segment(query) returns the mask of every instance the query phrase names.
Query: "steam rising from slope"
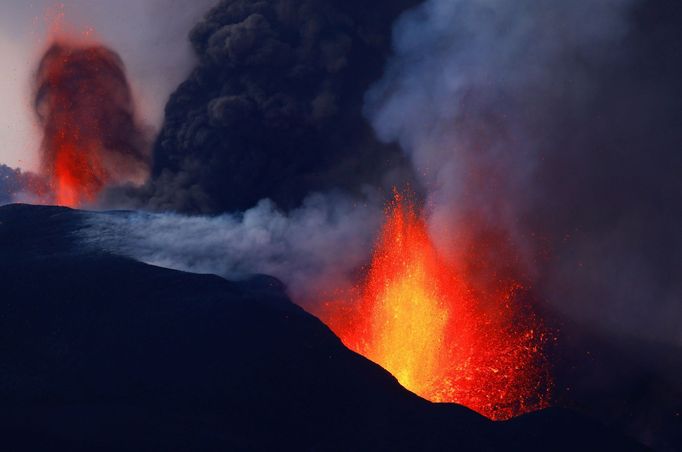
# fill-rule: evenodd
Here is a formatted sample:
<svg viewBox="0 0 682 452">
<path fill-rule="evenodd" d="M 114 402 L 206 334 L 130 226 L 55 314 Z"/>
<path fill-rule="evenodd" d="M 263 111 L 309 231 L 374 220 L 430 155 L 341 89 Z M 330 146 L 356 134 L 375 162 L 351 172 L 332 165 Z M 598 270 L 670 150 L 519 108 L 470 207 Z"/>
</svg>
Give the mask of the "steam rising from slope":
<svg viewBox="0 0 682 452">
<path fill-rule="evenodd" d="M 292 297 L 301 304 L 317 301 L 322 293 L 350 286 L 356 280 L 356 272 L 367 262 L 374 238 L 383 218 L 381 204 L 376 195 L 369 194 L 362 203 L 341 195 L 327 194 L 315 194 L 307 197 L 302 206 L 286 214 L 281 211 L 269 200 L 264 200 L 242 214 L 225 214 L 217 216 L 187 216 L 173 213 L 157 214 L 133 212 L 91 213 L 87 218 L 87 226 L 83 232 L 83 239 L 92 246 L 129 256 L 147 263 L 192 272 L 217 274 L 231 279 L 257 273 L 268 274 L 279 278 L 286 284 Z"/>
</svg>

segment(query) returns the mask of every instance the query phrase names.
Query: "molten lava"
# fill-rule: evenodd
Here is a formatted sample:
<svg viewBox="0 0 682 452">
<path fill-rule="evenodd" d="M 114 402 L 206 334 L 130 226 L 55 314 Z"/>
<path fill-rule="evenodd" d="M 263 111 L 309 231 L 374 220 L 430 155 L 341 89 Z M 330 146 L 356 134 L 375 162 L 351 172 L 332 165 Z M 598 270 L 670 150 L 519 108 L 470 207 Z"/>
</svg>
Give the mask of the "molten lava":
<svg viewBox="0 0 682 452">
<path fill-rule="evenodd" d="M 138 183 L 144 180 L 148 165 L 147 145 L 144 136 L 136 122 L 131 92 L 120 58 L 112 51 L 98 44 L 57 39 L 48 49 L 41 60 L 36 76 L 35 105 L 38 117 L 43 128 L 42 155 L 43 172 L 50 183 L 54 203 L 73 207 L 94 202 L 101 191 L 109 184 Z"/>
<path fill-rule="evenodd" d="M 381 365 L 393 374 L 403 386 L 431 401 L 460 403 L 494 420 L 507 419 L 526 412 L 547 407 L 552 378 L 542 349 L 549 336 L 539 320 L 523 301 L 525 292 L 520 284 L 500 279 L 490 291 L 493 302 L 466 280 L 466 270 L 458 270 L 441 258 L 430 238 L 425 223 L 417 214 L 411 203 L 397 195 L 387 212 L 387 219 L 375 249 L 371 265 L 358 299 L 352 303 L 328 302 L 320 315 L 348 347 Z"/>
</svg>

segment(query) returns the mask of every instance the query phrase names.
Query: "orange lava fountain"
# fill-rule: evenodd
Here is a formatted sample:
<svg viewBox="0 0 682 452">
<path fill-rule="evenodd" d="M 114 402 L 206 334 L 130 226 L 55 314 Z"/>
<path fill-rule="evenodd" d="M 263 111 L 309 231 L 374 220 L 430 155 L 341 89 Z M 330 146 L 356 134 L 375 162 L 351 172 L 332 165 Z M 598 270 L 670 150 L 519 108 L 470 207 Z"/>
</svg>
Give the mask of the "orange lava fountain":
<svg viewBox="0 0 682 452">
<path fill-rule="evenodd" d="M 434 402 L 455 402 L 466 406 L 494 420 L 502 420 L 548 406 L 551 378 L 543 351 L 548 335 L 538 318 L 522 302 L 524 291 L 519 283 L 500 281 L 492 292 L 496 302 L 488 304 L 467 281 L 464 275 L 443 260 L 429 237 L 425 223 L 417 214 L 412 204 L 397 194 L 387 213 L 387 219 L 377 243 L 367 277 L 359 292 L 359 299 L 352 303 L 331 302 L 326 304 L 320 315 L 348 347 L 381 365 L 395 376 L 402 385 L 419 395 Z"/>
<path fill-rule="evenodd" d="M 54 204 L 76 207 L 93 203 L 108 185 L 130 183 L 138 185 L 145 180 L 149 164 L 148 146 L 145 133 L 137 122 L 132 94 L 121 59 L 115 52 L 98 43 L 89 29 L 85 34 L 68 36 L 59 30 L 64 16 L 58 14 L 50 44 L 41 59 L 35 77 L 35 108 L 43 133 L 41 152 L 43 173 L 50 186 Z"/>
</svg>

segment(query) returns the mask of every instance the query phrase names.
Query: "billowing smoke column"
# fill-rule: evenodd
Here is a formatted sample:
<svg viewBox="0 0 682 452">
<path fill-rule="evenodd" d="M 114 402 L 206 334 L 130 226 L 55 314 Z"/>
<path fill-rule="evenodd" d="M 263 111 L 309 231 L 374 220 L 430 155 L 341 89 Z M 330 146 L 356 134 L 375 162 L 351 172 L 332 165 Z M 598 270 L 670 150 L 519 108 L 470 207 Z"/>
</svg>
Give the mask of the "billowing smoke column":
<svg viewBox="0 0 682 452">
<path fill-rule="evenodd" d="M 107 186 L 143 182 L 148 171 L 149 162 L 145 135 L 136 120 L 133 99 L 121 59 L 111 50 L 98 44 L 82 44 L 63 40 L 52 43 L 42 58 L 35 77 L 35 109 L 44 134 L 41 147 L 42 169 L 49 182 L 53 197 L 50 201 L 64 206 L 80 206 L 94 203 L 102 190 Z"/>
<path fill-rule="evenodd" d="M 588 1 L 429 0 L 404 15 L 396 24 L 394 35 L 395 54 L 384 77 L 368 92 L 366 112 L 382 140 L 399 143 L 410 159 L 427 194 L 429 229 L 439 248 L 452 262 L 469 262 L 475 280 L 482 281 L 484 287 L 500 275 L 513 274 L 531 283 L 535 291 L 559 310 L 596 329 L 681 344 L 680 301 L 682 291 L 677 275 L 682 271 L 682 216 L 679 210 L 682 188 L 680 181 L 680 106 L 679 86 L 680 64 L 674 53 L 679 41 L 679 11 L 674 2 Z"/>
<path fill-rule="evenodd" d="M 197 67 L 171 97 L 166 109 L 165 121 L 155 145 L 152 181 L 144 192 L 131 195 L 136 204 L 159 210 L 171 210 L 189 213 L 216 213 L 248 209 L 264 198 L 269 198 L 285 209 L 297 208 L 310 192 L 344 189 L 357 193 L 364 183 L 391 185 L 397 180 L 389 170 L 400 166 L 404 159 L 397 147 L 380 143 L 361 114 L 364 92 L 381 74 L 390 49 L 390 27 L 397 14 L 420 0 L 365 1 L 311 0 L 292 1 L 222 0 L 189 34 L 198 63 Z"/>
</svg>

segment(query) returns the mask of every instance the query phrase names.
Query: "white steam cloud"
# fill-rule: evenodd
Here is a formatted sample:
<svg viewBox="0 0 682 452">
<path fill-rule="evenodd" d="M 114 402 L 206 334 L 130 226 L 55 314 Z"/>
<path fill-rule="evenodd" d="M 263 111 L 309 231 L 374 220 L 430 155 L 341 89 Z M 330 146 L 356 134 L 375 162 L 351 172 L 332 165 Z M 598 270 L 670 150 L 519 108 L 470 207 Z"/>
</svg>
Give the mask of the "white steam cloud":
<svg viewBox="0 0 682 452">
<path fill-rule="evenodd" d="M 190 272 L 215 274 L 232 279 L 260 273 L 275 276 L 285 283 L 293 299 L 301 304 L 317 301 L 331 291 L 348 287 L 357 280 L 357 274 L 368 260 L 376 233 L 381 224 L 383 212 L 379 198 L 369 194 L 362 202 L 336 194 L 313 194 L 306 199 L 301 207 L 286 214 L 282 212 L 269 200 L 260 201 L 257 206 L 240 214 L 226 214 L 218 216 L 187 216 L 173 213 L 107 212 L 89 214 L 81 237 L 88 245 L 120 255 L 128 256 L 146 263 Z"/>
</svg>

